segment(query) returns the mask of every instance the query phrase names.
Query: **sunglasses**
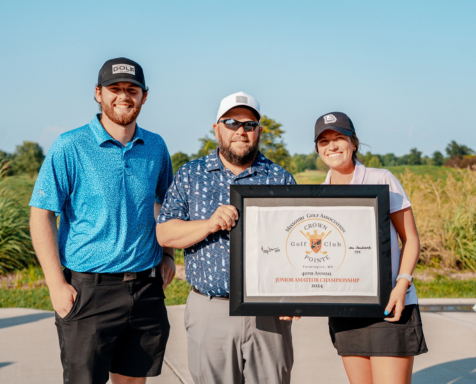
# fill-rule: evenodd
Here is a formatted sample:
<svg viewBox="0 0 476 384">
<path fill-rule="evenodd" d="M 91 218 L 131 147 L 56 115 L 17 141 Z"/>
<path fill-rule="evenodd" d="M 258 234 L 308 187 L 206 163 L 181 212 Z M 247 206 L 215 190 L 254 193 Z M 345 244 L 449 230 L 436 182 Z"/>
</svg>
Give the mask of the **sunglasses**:
<svg viewBox="0 0 476 384">
<path fill-rule="evenodd" d="M 248 121 L 242 122 L 232 119 L 224 119 L 218 121 L 222 123 L 226 126 L 226 128 L 236 131 L 242 126 L 245 132 L 249 132 L 254 130 L 255 128 L 259 126 L 259 122 L 252 121 Z"/>
</svg>

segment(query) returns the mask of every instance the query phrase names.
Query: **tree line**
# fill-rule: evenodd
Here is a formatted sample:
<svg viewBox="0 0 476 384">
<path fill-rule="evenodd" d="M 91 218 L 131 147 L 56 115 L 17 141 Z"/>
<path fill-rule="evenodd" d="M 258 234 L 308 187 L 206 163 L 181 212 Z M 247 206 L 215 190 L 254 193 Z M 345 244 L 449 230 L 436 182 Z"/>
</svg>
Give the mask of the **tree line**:
<svg viewBox="0 0 476 384">
<path fill-rule="evenodd" d="M 4 177 L 19 174 L 29 174 L 32 179 L 39 171 L 45 157 L 42 147 L 37 143 L 28 141 L 24 141 L 23 144 L 16 146 L 15 152 L 10 153 L 0 150 L 0 169 Z"/>
<path fill-rule="evenodd" d="M 467 146 L 451 141 L 445 148 L 445 155 L 439 151 L 435 151 L 431 156 L 425 156 L 416 148 L 412 148 L 408 154 L 400 156 L 390 153 L 383 155 L 372 153 L 368 151 L 364 154 L 360 154 L 359 159 L 365 166 L 377 168 L 404 165 L 429 165 L 462 168 L 476 168 L 476 159 L 475 152 Z M 263 114 L 261 121 L 263 129 L 260 142 L 260 151 L 267 157 L 293 174 L 299 173 L 308 170 L 318 170 L 327 171 L 327 167 L 315 152 L 308 154 L 297 154 L 291 155 L 287 149 L 283 139 L 284 130 L 281 124 Z M 0 169 L 3 169 L 3 176 L 28 173 L 32 178 L 38 172 L 45 157 L 41 146 L 37 143 L 24 140 L 23 144 L 17 146 L 12 154 L 0 150 Z M 174 153 L 171 157 L 174 173 L 183 165 L 190 161 L 207 155 L 216 149 L 218 144 L 213 131 L 199 139 L 199 149 L 197 153 L 191 155 L 181 152 Z"/>
<path fill-rule="evenodd" d="M 475 152 L 467 146 L 451 141 L 445 149 L 446 155 L 436 150 L 431 157 L 425 156 L 416 148 L 412 148 L 409 154 L 400 156 L 390 153 L 383 155 L 368 152 L 359 155 L 359 159 L 365 166 L 376 168 L 403 165 L 429 165 L 468 168 L 476 167 L 476 159 Z M 320 170 L 327 171 L 327 167 L 315 151 L 309 154 L 298 154 L 290 155 L 282 138 L 285 131 L 280 123 L 264 115 L 260 121 L 263 128 L 260 144 L 260 151 L 267 157 L 293 174 L 299 173 L 308 170 Z M 213 138 L 215 132 L 211 131 L 212 137 L 206 136 L 199 139 L 200 147 L 196 154 L 188 155 L 182 152 L 177 152 L 171 156 L 174 173 L 184 164 L 191 160 L 199 158 L 208 154 L 217 148 L 217 141 Z"/>
</svg>

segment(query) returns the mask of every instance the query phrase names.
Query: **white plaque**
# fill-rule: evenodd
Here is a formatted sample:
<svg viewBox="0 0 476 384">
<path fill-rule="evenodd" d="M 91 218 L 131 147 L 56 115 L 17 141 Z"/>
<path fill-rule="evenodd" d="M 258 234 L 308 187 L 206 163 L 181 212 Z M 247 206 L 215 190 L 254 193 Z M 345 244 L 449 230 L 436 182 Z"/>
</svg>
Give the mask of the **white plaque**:
<svg viewBox="0 0 476 384">
<path fill-rule="evenodd" d="M 337 207 L 306 207 L 302 206 L 286 207 L 269 207 L 247 206 L 245 215 L 246 223 L 245 243 L 246 295 L 254 296 L 377 296 L 378 271 L 377 266 L 378 254 L 376 232 L 376 220 L 374 208 L 365 206 Z"/>
</svg>

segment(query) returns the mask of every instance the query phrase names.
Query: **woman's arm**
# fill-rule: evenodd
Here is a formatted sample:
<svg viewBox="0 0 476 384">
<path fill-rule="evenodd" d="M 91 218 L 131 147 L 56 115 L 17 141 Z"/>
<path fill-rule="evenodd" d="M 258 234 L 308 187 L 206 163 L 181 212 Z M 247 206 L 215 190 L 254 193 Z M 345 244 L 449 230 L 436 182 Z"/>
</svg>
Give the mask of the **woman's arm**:
<svg viewBox="0 0 476 384">
<path fill-rule="evenodd" d="M 413 213 L 411 208 L 407 208 L 391 214 L 391 220 L 402 242 L 402 251 L 400 259 L 400 265 L 398 275 L 403 273 L 412 275 L 417 263 L 419 257 L 420 247 L 419 238 L 414 219 Z M 387 321 L 394 322 L 399 320 L 405 305 L 405 296 L 410 283 L 405 279 L 400 279 L 396 284 L 395 288 L 392 290 L 389 302 L 386 308 L 386 315 L 394 309 L 394 318 L 386 318 Z"/>
</svg>

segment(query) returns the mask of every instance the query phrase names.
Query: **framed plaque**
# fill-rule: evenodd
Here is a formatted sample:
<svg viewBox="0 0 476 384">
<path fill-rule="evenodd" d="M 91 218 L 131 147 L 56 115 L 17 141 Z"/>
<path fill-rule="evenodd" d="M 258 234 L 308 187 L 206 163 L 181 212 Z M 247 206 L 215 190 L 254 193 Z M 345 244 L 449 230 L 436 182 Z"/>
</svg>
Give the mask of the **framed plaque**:
<svg viewBox="0 0 476 384">
<path fill-rule="evenodd" d="M 230 185 L 230 203 L 238 209 L 240 217 L 230 235 L 230 316 L 326 316 L 353 317 L 382 317 L 392 289 L 391 274 L 390 220 L 389 205 L 389 187 L 385 185 Z"/>
</svg>

